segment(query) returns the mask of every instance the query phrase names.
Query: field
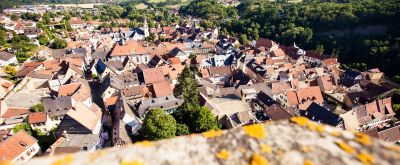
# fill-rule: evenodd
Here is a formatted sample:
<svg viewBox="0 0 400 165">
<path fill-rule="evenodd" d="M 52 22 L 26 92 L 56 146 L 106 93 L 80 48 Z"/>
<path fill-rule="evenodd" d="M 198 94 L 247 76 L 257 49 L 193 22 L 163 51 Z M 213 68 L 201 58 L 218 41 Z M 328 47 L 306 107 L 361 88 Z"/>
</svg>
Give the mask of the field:
<svg viewBox="0 0 400 165">
<path fill-rule="evenodd" d="M 141 3 L 137 5 L 134 7 L 137 9 L 146 9 L 148 6 L 143 3 Z"/>
</svg>

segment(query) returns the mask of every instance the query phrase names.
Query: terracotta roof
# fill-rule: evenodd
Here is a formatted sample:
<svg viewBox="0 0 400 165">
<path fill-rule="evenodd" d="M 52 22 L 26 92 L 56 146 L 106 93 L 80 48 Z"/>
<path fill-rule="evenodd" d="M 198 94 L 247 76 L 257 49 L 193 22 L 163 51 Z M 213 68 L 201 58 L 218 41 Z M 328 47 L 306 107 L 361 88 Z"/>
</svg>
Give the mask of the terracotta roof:
<svg viewBox="0 0 400 165">
<path fill-rule="evenodd" d="M 155 97 L 159 97 L 171 95 L 173 94 L 173 89 L 172 91 L 171 84 L 167 81 L 162 81 L 164 82 L 153 83 L 153 90 Z"/>
<path fill-rule="evenodd" d="M 306 101 L 311 100 L 317 103 L 321 103 L 324 102 L 320 89 L 318 86 L 313 86 L 308 88 L 300 89 L 296 92 L 298 99 L 299 103 L 305 102 Z"/>
<path fill-rule="evenodd" d="M 151 68 L 143 69 L 143 73 L 144 81 L 146 84 L 156 83 L 157 82 L 161 82 L 165 80 L 165 79 L 162 67 L 157 67 L 155 68 Z"/>
<path fill-rule="evenodd" d="M 25 114 L 29 114 L 30 113 L 29 109 L 18 109 L 10 108 L 0 117 L 4 118 L 8 118 L 11 117 Z"/>
<path fill-rule="evenodd" d="M 73 94 L 78 90 L 81 85 L 80 83 L 73 83 L 69 84 L 63 85 L 59 87 L 58 96 L 59 97 L 65 96 L 69 96 Z"/>
<path fill-rule="evenodd" d="M 173 64 L 180 64 L 181 62 L 179 58 L 177 57 L 172 57 L 174 58 L 169 58 L 169 61 Z"/>
<path fill-rule="evenodd" d="M 231 75 L 232 73 L 231 67 L 229 66 L 221 66 L 219 67 L 211 67 L 208 69 L 209 71 L 210 76 L 212 77 L 216 76 L 217 77 L 225 75 Z"/>
<path fill-rule="evenodd" d="M 260 46 L 268 48 L 272 48 L 270 47 L 277 45 L 274 41 L 264 38 L 259 38 L 256 43 L 256 48 L 260 47 Z"/>
<path fill-rule="evenodd" d="M 136 41 L 132 40 L 128 40 L 130 41 L 126 41 L 126 42 L 124 45 L 116 44 L 111 52 L 110 56 L 127 56 L 141 54 L 146 54 L 148 53 L 146 49 Z"/>
<path fill-rule="evenodd" d="M 28 148 L 32 146 L 37 143 L 37 140 L 33 137 L 24 131 L 22 130 L 10 137 L 6 140 L 1 143 L 0 144 L 0 160 L 12 160 L 16 158 L 21 154 Z"/>
<path fill-rule="evenodd" d="M 113 96 L 108 98 L 105 100 L 106 107 L 107 106 L 115 105 L 117 101 L 118 97 L 117 96 Z"/>
<path fill-rule="evenodd" d="M 30 113 L 29 115 L 29 119 L 28 120 L 30 124 L 38 123 L 42 123 L 46 122 L 47 118 L 47 114 L 44 112 L 38 112 L 34 113 Z"/>
<path fill-rule="evenodd" d="M 318 78 L 320 79 L 320 80 L 325 91 L 332 91 L 334 89 L 333 78 L 330 76 L 323 76 Z"/>
<path fill-rule="evenodd" d="M 285 90 L 290 89 L 291 89 L 291 87 L 289 83 L 275 82 L 273 83 L 271 83 L 271 89 L 273 94 L 277 94 Z"/>
<path fill-rule="evenodd" d="M 83 20 L 79 19 L 72 19 L 68 22 L 71 24 L 82 24 L 87 23 Z"/>
<path fill-rule="evenodd" d="M 337 62 L 337 58 L 327 58 L 329 59 L 325 59 L 324 61 L 326 65 L 331 65 L 340 64 Z"/>
<path fill-rule="evenodd" d="M 299 104 L 296 92 L 292 91 L 287 91 L 288 102 L 290 106 L 297 105 Z"/>
<path fill-rule="evenodd" d="M 148 90 L 146 86 L 142 85 L 138 85 L 140 86 L 135 86 L 123 89 L 122 92 L 124 96 L 129 97 L 135 97 L 133 98 L 143 97 L 147 94 Z"/>
<path fill-rule="evenodd" d="M 274 56 L 277 57 L 281 57 L 286 55 L 284 51 L 280 48 L 277 49 L 270 53 Z"/>
</svg>

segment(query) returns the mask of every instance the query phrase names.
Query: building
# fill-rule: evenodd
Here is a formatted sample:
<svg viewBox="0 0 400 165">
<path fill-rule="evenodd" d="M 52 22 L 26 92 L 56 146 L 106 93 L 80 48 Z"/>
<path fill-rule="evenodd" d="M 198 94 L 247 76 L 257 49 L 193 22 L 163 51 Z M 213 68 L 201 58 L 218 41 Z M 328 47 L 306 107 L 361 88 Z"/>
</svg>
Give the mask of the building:
<svg viewBox="0 0 400 165">
<path fill-rule="evenodd" d="M 4 51 L 0 51 L 0 66 L 4 66 L 12 64 L 18 64 L 18 63 L 17 59 L 15 55 Z"/>
<path fill-rule="evenodd" d="M 37 139 L 36 139 L 24 131 L 20 131 L 0 143 L 0 161 L 4 160 L 8 160 L 12 162 L 22 161 L 26 161 L 30 159 L 38 153 L 40 152 L 40 147 L 39 147 Z"/>
<path fill-rule="evenodd" d="M 52 123 L 48 115 L 44 112 L 38 112 L 34 113 L 30 113 L 28 119 L 28 121 L 30 125 L 33 130 L 38 129 L 43 133 L 45 133 L 51 130 L 52 128 Z"/>
</svg>

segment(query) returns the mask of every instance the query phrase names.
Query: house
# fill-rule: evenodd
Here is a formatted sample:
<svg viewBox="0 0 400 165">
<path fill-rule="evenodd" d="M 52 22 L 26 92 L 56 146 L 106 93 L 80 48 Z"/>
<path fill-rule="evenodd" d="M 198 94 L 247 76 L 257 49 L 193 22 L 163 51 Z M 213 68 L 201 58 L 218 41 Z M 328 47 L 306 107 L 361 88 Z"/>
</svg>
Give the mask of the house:
<svg viewBox="0 0 400 165">
<path fill-rule="evenodd" d="M 216 84 L 225 84 L 232 75 L 232 70 L 231 66 L 222 66 L 218 67 L 212 67 L 208 68 L 208 72 L 210 77 L 209 79 L 213 81 Z"/>
<path fill-rule="evenodd" d="M 241 99 L 244 101 L 248 102 L 253 99 L 256 98 L 257 94 L 257 91 L 253 88 L 245 88 L 241 90 Z"/>
<path fill-rule="evenodd" d="M 40 148 L 38 144 L 38 140 L 33 137 L 26 132 L 22 130 L 21 130 L 5 140 L 0 143 L 0 161 L 11 161 L 12 163 L 17 162 L 24 162 L 30 159 L 40 152 Z"/>
<path fill-rule="evenodd" d="M 359 83 L 363 78 L 363 76 L 361 72 L 354 70 L 350 69 L 346 69 L 342 76 L 341 83 L 343 85 L 348 88 L 350 88 Z"/>
<path fill-rule="evenodd" d="M 165 78 L 164 73 L 162 67 L 157 67 L 155 68 L 149 68 L 143 69 L 142 73 L 141 73 L 143 77 L 143 82 L 146 84 L 150 84 L 154 83 L 161 82 L 165 81 Z"/>
<path fill-rule="evenodd" d="M 18 63 L 17 59 L 15 55 L 4 51 L 0 51 L 0 66 L 4 66 L 12 64 L 18 64 Z"/>
<path fill-rule="evenodd" d="M 324 102 L 320 89 L 318 86 L 314 86 L 308 88 L 293 90 L 287 90 L 280 93 L 276 95 L 274 95 L 274 99 L 285 107 L 288 107 L 299 106 L 300 109 L 304 110 L 313 102 L 320 104 Z"/>
<path fill-rule="evenodd" d="M 64 117 L 67 112 L 73 107 L 73 102 L 71 96 L 65 96 L 63 97 L 47 98 L 43 98 L 43 104 L 45 113 L 47 114 L 52 124 L 56 125 L 55 126 L 59 124 Z"/>
<path fill-rule="evenodd" d="M 317 81 L 318 85 L 319 86 L 321 91 L 324 92 L 330 93 L 334 91 L 335 89 L 335 82 L 332 76 L 328 75 L 324 76 L 318 77 Z"/>
<path fill-rule="evenodd" d="M 45 151 L 44 155 L 49 156 L 63 154 L 69 154 L 79 152 L 81 151 L 92 152 L 100 148 L 101 148 L 100 139 L 99 135 L 95 134 L 70 134 L 66 131 L 62 136 L 58 138 L 56 142 L 55 142 Z"/>
<path fill-rule="evenodd" d="M 332 111 L 323 107 L 320 105 L 314 102 L 312 103 L 311 103 L 305 111 L 300 111 L 300 113 L 301 115 L 306 117 L 311 120 L 320 123 L 322 123 L 337 127 L 342 127 L 342 123 L 343 123 L 342 119 Z"/>
<path fill-rule="evenodd" d="M 171 86 L 170 82 L 166 81 L 164 81 L 162 82 L 153 83 L 152 86 L 153 88 L 152 92 L 154 97 L 159 97 L 168 96 L 173 94 L 173 88 Z"/>
<path fill-rule="evenodd" d="M 101 112 L 95 111 L 91 108 L 87 107 L 87 106 L 80 102 L 77 102 L 75 106 L 72 109 L 68 110 L 64 117 L 61 121 L 57 128 L 56 135 L 60 136 L 65 132 L 72 134 L 98 134 L 100 133 L 101 125 Z"/>
<path fill-rule="evenodd" d="M 176 111 L 176 110 L 183 102 L 183 100 L 177 98 L 172 95 L 167 96 L 160 97 L 154 98 L 150 98 L 142 100 L 142 101 L 135 106 L 136 108 L 135 112 L 138 117 L 142 119 L 144 119 L 144 118 L 148 111 L 158 108 L 163 110 L 167 113 L 170 114 Z"/>
<path fill-rule="evenodd" d="M 41 131 L 43 133 L 45 133 L 51 130 L 52 128 L 52 123 L 48 115 L 44 112 L 37 112 L 33 113 L 30 113 L 29 115 L 28 122 L 33 130 L 37 129 Z"/>
<path fill-rule="evenodd" d="M 138 118 L 135 114 L 134 110 L 133 103 L 130 101 L 122 94 L 118 98 L 115 109 L 112 111 L 113 121 L 112 119 L 111 141 L 113 146 L 121 146 L 132 143 L 133 140 L 132 135 L 134 135 L 138 134 L 138 130 L 142 127 L 142 120 Z"/>
<path fill-rule="evenodd" d="M 278 104 L 273 104 L 270 106 L 266 107 L 266 110 L 265 108 L 262 114 L 266 116 L 258 117 L 257 118 L 258 120 L 262 120 L 262 117 L 267 117 L 268 120 L 287 120 L 294 116 L 293 113 L 294 112 L 290 113 L 288 109 L 283 108 Z"/>
<path fill-rule="evenodd" d="M 33 39 L 38 37 L 42 32 L 43 31 L 39 28 L 28 28 L 24 30 L 24 35 L 28 37 L 29 39 Z"/>
<path fill-rule="evenodd" d="M 109 59 L 113 61 L 117 60 L 118 61 L 124 61 L 124 60 L 127 56 L 131 58 L 132 60 L 138 64 L 143 63 L 145 64 L 149 62 L 151 58 L 148 51 L 140 44 L 137 41 L 133 40 L 127 40 L 129 41 L 122 40 L 121 43 L 115 45 L 111 52 L 109 56 Z"/>
<path fill-rule="evenodd" d="M 341 115 L 344 120 L 344 125 L 346 130 L 355 131 L 367 131 L 376 128 L 382 128 L 387 125 L 392 118 L 395 114 L 392 108 L 392 102 L 391 98 L 386 98 L 382 99 L 373 100 L 373 101 L 357 107 Z"/>
<path fill-rule="evenodd" d="M 83 20 L 76 18 L 71 18 L 71 20 L 69 20 L 69 22 L 72 28 L 74 29 L 78 29 L 82 28 L 86 26 L 86 22 Z"/>
<path fill-rule="evenodd" d="M 257 119 L 255 119 L 255 116 L 249 111 L 244 111 L 240 112 L 237 112 L 231 115 L 225 115 L 218 121 L 228 129 L 240 126 L 247 125 L 251 124 L 258 123 Z"/>
</svg>

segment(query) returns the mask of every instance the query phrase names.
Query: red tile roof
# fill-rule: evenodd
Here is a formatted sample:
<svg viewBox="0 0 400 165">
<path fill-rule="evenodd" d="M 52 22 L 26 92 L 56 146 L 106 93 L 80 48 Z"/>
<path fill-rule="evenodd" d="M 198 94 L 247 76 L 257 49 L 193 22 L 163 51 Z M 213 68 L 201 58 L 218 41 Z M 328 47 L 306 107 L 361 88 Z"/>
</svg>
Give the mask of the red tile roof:
<svg viewBox="0 0 400 165">
<path fill-rule="evenodd" d="M 29 119 L 28 120 L 30 124 L 41 123 L 42 123 L 46 122 L 47 118 L 47 116 L 45 112 L 38 112 L 34 113 L 30 113 L 29 115 Z"/>
<path fill-rule="evenodd" d="M 313 86 L 315 87 L 303 88 L 305 89 L 300 89 L 297 91 L 297 95 L 299 103 L 305 102 L 306 101 L 311 100 L 317 103 L 321 103 L 324 102 L 322 95 L 322 94 L 319 87 L 317 86 Z"/>
<path fill-rule="evenodd" d="M 130 41 L 126 41 L 126 42 L 124 45 L 116 44 L 111 52 L 110 56 L 125 56 L 141 54 L 146 54 L 148 53 L 146 49 L 136 41 L 132 40 L 128 40 Z"/>
<path fill-rule="evenodd" d="M 153 83 L 153 89 L 155 97 L 161 97 L 171 95 L 173 94 L 173 89 L 172 91 L 171 84 L 167 81 L 162 81 L 164 82 Z"/>
<path fill-rule="evenodd" d="M 24 131 L 22 130 L 10 137 L 6 140 L 1 143 L 0 144 L 0 160 L 12 160 L 16 158 L 26 150 L 32 146 L 37 143 L 37 140 L 33 137 Z"/>
<path fill-rule="evenodd" d="M 60 86 L 58 93 L 58 97 L 67 96 L 69 96 L 73 94 L 78 90 L 81 85 L 80 83 L 70 83 L 72 84 L 68 84 Z"/>
<path fill-rule="evenodd" d="M 146 84 L 156 83 L 157 82 L 161 82 L 165 80 L 165 79 L 162 67 L 158 67 L 154 68 L 149 68 L 143 69 L 143 73 L 144 81 Z"/>
<path fill-rule="evenodd" d="M 18 109 L 10 108 L 8 109 L 7 109 L 5 113 L 0 117 L 5 118 L 7 118 L 20 115 L 32 113 L 28 110 L 30 109 Z"/>
</svg>

